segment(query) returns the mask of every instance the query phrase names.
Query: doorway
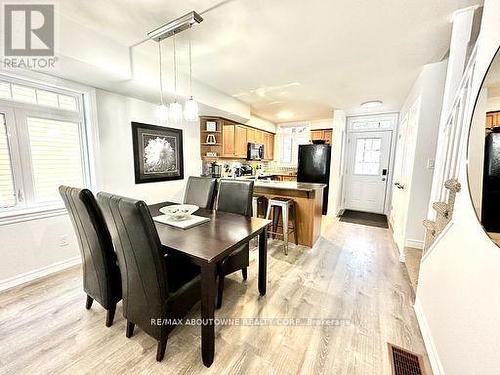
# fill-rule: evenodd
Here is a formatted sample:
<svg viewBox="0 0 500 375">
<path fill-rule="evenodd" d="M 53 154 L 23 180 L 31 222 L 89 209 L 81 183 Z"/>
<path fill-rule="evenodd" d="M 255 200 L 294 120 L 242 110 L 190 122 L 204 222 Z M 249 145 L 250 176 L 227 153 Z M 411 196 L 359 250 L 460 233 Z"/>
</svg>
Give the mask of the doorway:
<svg viewBox="0 0 500 375">
<path fill-rule="evenodd" d="M 345 209 L 382 214 L 385 213 L 385 207 L 387 195 L 387 191 L 392 139 L 392 130 L 386 130 L 382 131 L 371 131 L 349 132 L 348 136 L 346 181 L 345 198 Z"/>
</svg>

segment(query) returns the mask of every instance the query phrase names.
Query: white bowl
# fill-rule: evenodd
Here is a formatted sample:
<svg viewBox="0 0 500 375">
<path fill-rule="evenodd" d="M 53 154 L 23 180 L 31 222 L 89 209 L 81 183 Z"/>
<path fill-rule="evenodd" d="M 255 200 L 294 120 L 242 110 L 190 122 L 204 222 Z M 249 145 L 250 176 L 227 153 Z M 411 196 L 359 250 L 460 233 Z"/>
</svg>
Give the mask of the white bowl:
<svg viewBox="0 0 500 375">
<path fill-rule="evenodd" d="M 185 204 L 180 204 L 176 205 L 172 205 L 163 207 L 158 211 L 168 216 L 170 219 L 179 221 L 188 219 L 193 213 L 199 209 L 199 207 L 195 205 Z"/>
</svg>

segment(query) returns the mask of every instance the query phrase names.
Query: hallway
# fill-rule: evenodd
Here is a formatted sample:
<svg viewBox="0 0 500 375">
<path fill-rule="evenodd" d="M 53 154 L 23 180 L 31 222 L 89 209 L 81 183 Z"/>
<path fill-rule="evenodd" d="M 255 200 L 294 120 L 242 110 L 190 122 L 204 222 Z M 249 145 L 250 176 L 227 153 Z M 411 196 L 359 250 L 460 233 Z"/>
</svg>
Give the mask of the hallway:
<svg viewBox="0 0 500 375">
<path fill-rule="evenodd" d="M 200 326 L 188 325 L 176 328 L 169 338 L 165 360 L 159 363 L 154 360 L 156 342 L 139 329 L 131 339 L 125 338 L 125 324 L 119 303 L 114 325 L 110 329 L 104 326 L 105 311 L 97 304 L 88 311 L 84 308 L 85 296 L 81 288 L 81 275 L 78 267 L 0 294 L 0 335 L 9 345 L 0 345 L 0 366 L 3 374 L 42 373 L 121 373 L 127 371 L 138 373 L 180 373 L 233 374 L 237 373 L 324 374 L 390 374 L 387 349 L 387 341 L 420 354 L 426 353 L 412 306 L 412 291 L 405 267 L 398 260 L 398 256 L 387 229 L 377 228 L 341 222 L 336 219 L 324 218 L 323 236 L 312 250 L 303 247 L 290 246 L 288 257 L 283 254 L 278 241 L 271 241 L 269 251 L 268 294 L 260 300 L 256 289 L 256 251 L 252 251 L 248 282 L 243 283 L 238 272 L 227 279 L 223 308 L 215 313 L 218 318 L 242 318 L 249 317 L 272 318 L 309 318 L 338 319 L 337 324 L 320 326 L 296 326 L 271 324 L 260 326 L 219 325 L 216 329 L 216 351 L 214 364 L 207 370 L 200 361 Z M 197 304 L 187 318 L 199 318 L 199 308 Z"/>
</svg>

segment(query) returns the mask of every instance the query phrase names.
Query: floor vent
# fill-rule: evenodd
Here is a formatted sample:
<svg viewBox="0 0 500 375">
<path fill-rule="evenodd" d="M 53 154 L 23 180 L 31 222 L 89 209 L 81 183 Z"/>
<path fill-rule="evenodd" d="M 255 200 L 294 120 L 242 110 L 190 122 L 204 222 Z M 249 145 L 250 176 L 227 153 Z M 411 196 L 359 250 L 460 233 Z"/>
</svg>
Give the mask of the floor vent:
<svg viewBox="0 0 500 375">
<path fill-rule="evenodd" d="M 423 364 L 423 359 L 421 355 L 417 355 L 399 347 L 395 346 L 391 344 L 388 344 L 389 348 L 389 353 L 390 361 L 392 368 L 392 375 L 425 375 Z"/>
</svg>

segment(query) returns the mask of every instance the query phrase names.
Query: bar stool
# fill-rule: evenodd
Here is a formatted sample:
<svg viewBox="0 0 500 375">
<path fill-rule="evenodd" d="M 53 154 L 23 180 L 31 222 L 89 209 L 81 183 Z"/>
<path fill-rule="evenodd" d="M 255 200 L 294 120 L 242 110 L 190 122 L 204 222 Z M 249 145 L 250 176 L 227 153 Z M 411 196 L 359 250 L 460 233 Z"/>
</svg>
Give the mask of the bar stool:
<svg viewBox="0 0 500 375">
<path fill-rule="evenodd" d="M 278 235 L 283 236 L 284 244 L 284 251 L 285 255 L 288 255 L 288 237 L 290 233 L 294 233 L 295 244 L 298 245 L 297 230 L 297 224 L 296 205 L 294 200 L 286 197 L 274 197 L 269 200 L 266 216 L 266 219 L 269 219 L 271 215 L 271 209 L 273 210 L 272 227 L 272 231 L 268 231 L 274 238 Z M 289 227 L 289 219 L 291 219 L 294 227 Z M 279 225 L 280 212 L 282 217 L 282 225 Z M 278 228 L 282 228 L 282 233 L 277 232 Z"/>
<path fill-rule="evenodd" d="M 258 211 L 259 204 L 263 205 L 264 209 L 263 211 L 266 212 L 266 210 L 267 198 L 264 196 L 258 196 L 254 195 L 252 201 L 252 216 L 256 218 L 259 218 Z"/>
</svg>

